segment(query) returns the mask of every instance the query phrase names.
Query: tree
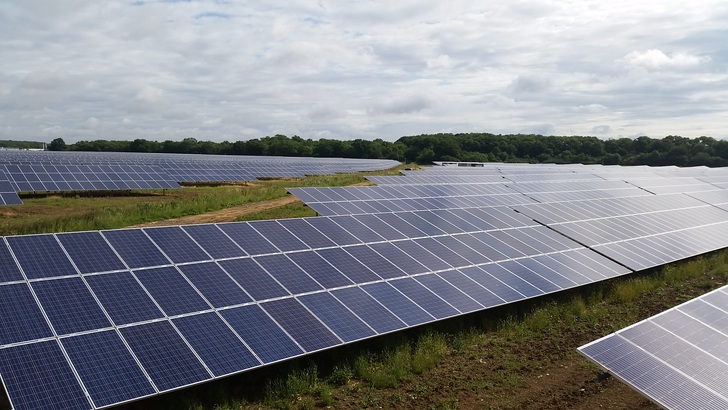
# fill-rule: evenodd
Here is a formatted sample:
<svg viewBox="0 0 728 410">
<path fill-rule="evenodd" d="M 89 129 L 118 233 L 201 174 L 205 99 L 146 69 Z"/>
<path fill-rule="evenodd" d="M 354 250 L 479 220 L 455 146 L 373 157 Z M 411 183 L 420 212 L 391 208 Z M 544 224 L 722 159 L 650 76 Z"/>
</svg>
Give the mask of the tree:
<svg viewBox="0 0 728 410">
<path fill-rule="evenodd" d="M 48 146 L 48 150 L 53 151 L 61 151 L 66 149 L 67 147 L 65 141 L 61 138 L 57 138 L 53 140 L 52 140 L 50 144 Z"/>
</svg>

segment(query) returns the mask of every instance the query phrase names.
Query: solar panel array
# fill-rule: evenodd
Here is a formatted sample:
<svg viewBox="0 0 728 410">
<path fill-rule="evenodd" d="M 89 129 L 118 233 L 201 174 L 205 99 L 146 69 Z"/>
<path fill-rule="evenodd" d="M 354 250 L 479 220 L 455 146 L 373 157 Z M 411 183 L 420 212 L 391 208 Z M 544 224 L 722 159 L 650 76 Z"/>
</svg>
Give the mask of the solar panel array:
<svg viewBox="0 0 728 410">
<path fill-rule="evenodd" d="M 326 203 L 326 207 L 356 202 L 356 213 L 297 219 L 5 237 L 0 240 L 0 377 L 15 409 L 54 408 L 99 408 L 131 401 L 379 335 L 591 283 L 726 246 L 725 234 L 728 212 L 718 206 L 727 200 L 718 187 L 713 191 L 657 195 L 634 184 L 641 174 L 655 169 L 621 170 L 630 182 L 587 177 L 559 178 L 555 176 L 594 172 L 594 167 L 570 167 L 568 172 L 539 172 L 566 169 L 555 166 L 537 167 L 534 173 L 522 165 L 504 168 L 525 177 L 519 181 L 478 184 L 400 184 L 396 187 L 359 187 L 290 191 Z M 485 198 L 489 196 L 520 198 L 506 206 L 500 203 L 460 203 L 459 199 Z M 399 210 L 377 210 L 387 202 L 399 205 Z M 504 172 L 496 167 L 479 172 Z M 422 210 L 414 204 L 433 206 Z"/>
<path fill-rule="evenodd" d="M 16 191 L 8 179 L 6 173 L 0 169 L 0 205 L 17 205 L 22 204 L 22 202 L 18 195 Z"/>
<path fill-rule="evenodd" d="M 579 348 L 581 353 L 607 370 L 628 385 L 667 409 L 728 409 L 728 347 L 728 285 Z"/>
<path fill-rule="evenodd" d="M 327 158 L 302 158 L 161 154 L 73 152 L 0 151 L 0 172 L 4 173 L 10 187 L 0 179 L 0 188 L 8 190 L 0 193 L 0 205 L 20 204 L 16 192 L 35 192 L 103 190 L 156 189 L 179 188 L 178 182 L 216 182 L 247 181 L 271 177 L 301 177 L 314 174 L 330 174 L 339 172 L 368 171 L 384 169 L 397 165 L 396 161 L 382 160 Z"/>
</svg>

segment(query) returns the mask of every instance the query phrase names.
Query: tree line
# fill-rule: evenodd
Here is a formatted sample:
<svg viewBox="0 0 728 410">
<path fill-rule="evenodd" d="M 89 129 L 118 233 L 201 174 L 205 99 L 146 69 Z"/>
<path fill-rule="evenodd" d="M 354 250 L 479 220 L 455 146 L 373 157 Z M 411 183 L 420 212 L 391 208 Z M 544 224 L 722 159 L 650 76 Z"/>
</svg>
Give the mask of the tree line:
<svg viewBox="0 0 728 410">
<path fill-rule="evenodd" d="M 186 138 L 180 141 L 153 141 L 142 139 L 130 141 L 95 140 L 67 144 L 59 137 L 48 145 L 49 150 L 172 153 L 227 155 L 250 155 L 365 158 L 372 159 L 387 159 L 424 164 L 436 161 L 576 163 L 614 165 L 627 165 L 728 166 L 728 141 L 708 137 L 690 138 L 672 135 L 659 139 L 643 136 L 636 138 L 624 138 L 603 140 L 588 136 L 545 136 L 534 134 L 506 134 L 472 133 L 457 134 L 441 133 L 401 137 L 392 143 L 381 139 L 367 140 L 304 139 L 298 136 L 289 137 L 282 135 L 232 142 L 199 141 L 194 138 Z"/>
</svg>

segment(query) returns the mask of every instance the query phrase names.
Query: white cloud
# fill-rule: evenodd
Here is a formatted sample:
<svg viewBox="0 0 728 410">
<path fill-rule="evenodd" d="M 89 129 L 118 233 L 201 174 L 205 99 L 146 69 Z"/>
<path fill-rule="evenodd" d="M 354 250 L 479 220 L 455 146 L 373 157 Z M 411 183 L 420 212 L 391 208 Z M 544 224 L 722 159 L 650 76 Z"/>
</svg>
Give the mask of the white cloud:
<svg viewBox="0 0 728 410">
<path fill-rule="evenodd" d="M 552 0 L 497 2 L 415 0 L 351 2 L 293 0 L 285 3 L 247 3 L 198 0 L 179 2 L 119 2 L 12 0 L 0 3 L 0 138 L 66 137 L 69 143 L 89 133 L 98 138 L 180 139 L 192 135 L 199 139 L 243 139 L 280 133 L 305 137 L 386 138 L 433 132 L 542 132 L 550 134 L 592 134 L 615 137 L 637 134 L 728 137 L 723 121 L 728 114 L 728 57 L 724 44 L 728 4 L 719 0 L 641 2 L 631 0 L 562 2 Z"/>
</svg>

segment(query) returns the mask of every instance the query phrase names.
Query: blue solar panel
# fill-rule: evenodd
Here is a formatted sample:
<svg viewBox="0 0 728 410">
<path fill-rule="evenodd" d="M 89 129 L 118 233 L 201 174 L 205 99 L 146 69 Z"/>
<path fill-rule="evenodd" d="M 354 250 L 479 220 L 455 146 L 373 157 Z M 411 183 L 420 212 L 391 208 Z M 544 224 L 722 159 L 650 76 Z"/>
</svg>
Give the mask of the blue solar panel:
<svg viewBox="0 0 728 410">
<path fill-rule="evenodd" d="M 489 261 L 498 261 L 508 259 L 508 257 L 491 246 L 480 240 L 473 234 L 464 234 L 460 235 L 455 235 L 452 237 L 463 243 L 475 251 L 479 253 Z"/>
<path fill-rule="evenodd" d="M 233 279 L 214 262 L 204 262 L 206 263 L 192 264 L 179 266 L 179 268 L 192 283 L 213 306 L 218 308 L 246 303 L 252 300 L 237 284 Z"/>
<path fill-rule="evenodd" d="M 316 251 L 320 256 L 335 267 L 353 281 L 357 283 L 364 283 L 373 281 L 382 280 L 379 276 L 344 250 L 340 248 L 331 248 Z"/>
<path fill-rule="evenodd" d="M 161 228 L 153 228 L 145 229 L 146 233 L 173 262 L 178 263 L 201 261 L 212 259 L 179 227 L 163 227 Z"/>
<path fill-rule="evenodd" d="M 275 253 L 280 251 L 247 223 L 229 223 L 227 224 L 218 224 L 217 226 L 223 231 L 250 255 L 259 255 Z"/>
<path fill-rule="evenodd" d="M 212 377 L 168 321 L 160 321 L 119 329 L 122 335 L 160 392 L 188 385 L 208 379 Z"/>
<path fill-rule="evenodd" d="M 432 321 L 433 317 L 388 283 L 384 282 L 380 282 L 362 286 L 362 288 L 386 308 L 409 326 L 413 326 Z"/>
<path fill-rule="evenodd" d="M 355 244 L 363 242 L 329 218 L 310 218 L 306 221 L 320 231 L 325 233 L 325 235 L 333 241 L 335 245 L 340 246 Z"/>
<path fill-rule="evenodd" d="M 345 276 L 338 270 L 315 252 L 302 252 L 298 253 L 293 253 L 286 255 L 306 272 L 315 280 L 325 288 L 333 288 L 355 284 L 350 279 Z"/>
<path fill-rule="evenodd" d="M 36 303 L 27 284 L 23 283 L 0 286 L 0 345 L 9 344 L 53 336 L 51 330 L 47 324 L 40 309 Z"/>
<path fill-rule="evenodd" d="M 276 221 L 256 221 L 249 224 L 253 227 L 263 236 L 276 246 L 280 250 L 285 252 L 298 250 L 309 249 L 307 245 L 295 236 Z"/>
<path fill-rule="evenodd" d="M 330 293 L 360 318 L 365 321 L 368 325 L 378 333 L 385 333 L 404 328 L 407 325 L 385 308 L 378 302 L 361 289 L 357 287 L 351 287 L 333 291 Z"/>
<path fill-rule="evenodd" d="M 110 327 L 111 324 L 80 277 L 34 282 L 31 285 L 39 301 L 56 332 L 60 335 Z"/>
<path fill-rule="evenodd" d="M 273 362 L 293 357 L 305 353 L 258 305 L 249 305 L 236 308 L 223 310 L 219 313 L 243 339 L 255 354 L 265 363 Z"/>
<path fill-rule="evenodd" d="M 361 242 L 374 242 L 383 241 L 386 239 L 355 218 L 350 216 L 343 216 L 339 217 L 326 218 L 329 220 L 334 222 L 353 235 Z M 394 231 L 391 227 L 390 230 Z"/>
<path fill-rule="evenodd" d="M 204 314 L 181 317 L 173 320 L 175 325 L 208 367 L 216 376 L 221 376 L 258 366 L 262 363 L 256 358 L 240 339 L 216 313 L 204 313 Z"/>
<path fill-rule="evenodd" d="M 135 275 L 167 315 L 171 316 L 194 312 L 207 310 L 211 308 L 177 270 L 173 267 L 164 267 L 151 269 L 134 271 Z"/>
<path fill-rule="evenodd" d="M 338 245 L 332 241 L 318 230 L 311 225 L 304 219 L 285 219 L 278 222 L 303 241 L 309 247 L 313 249 L 331 247 Z"/>
<path fill-rule="evenodd" d="M 494 293 L 466 276 L 462 273 L 456 270 L 451 270 L 436 274 L 466 294 L 486 308 L 503 304 L 506 302 Z"/>
<path fill-rule="evenodd" d="M 167 265 L 171 263 L 159 250 L 150 239 L 146 236 L 142 230 L 124 229 L 126 230 L 118 230 L 102 231 L 102 235 L 107 239 L 112 246 L 125 262 L 129 268 L 151 267 L 154 266 Z"/>
<path fill-rule="evenodd" d="M 439 319 L 460 314 L 457 310 L 422 285 L 411 278 L 405 278 L 388 282 L 416 303 L 434 317 Z"/>
<path fill-rule="evenodd" d="M 416 280 L 442 299 L 461 312 L 466 313 L 478 310 L 483 309 L 482 305 L 440 277 L 434 274 L 429 274 L 416 277 Z"/>
<path fill-rule="evenodd" d="M 0 283 L 6 282 L 19 281 L 24 279 L 17 266 L 8 248 L 4 241 L 0 240 Z"/>
<path fill-rule="evenodd" d="M 458 270 L 467 276 L 467 277 L 476 282 L 506 302 L 510 302 L 523 299 L 524 295 L 513 288 L 507 283 L 490 274 L 489 272 L 498 269 L 503 269 L 496 265 L 487 265 L 480 267 L 472 267 L 460 269 Z M 506 270 L 504 274 L 509 274 Z M 503 278 L 508 280 L 508 277 Z M 534 295 L 537 293 L 531 293 Z"/>
<path fill-rule="evenodd" d="M 33 279 L 53 277 L 57 276 L 76 275 L 77 272 L 64 253 L 54 236 L 50 235 L 30 235 L 28 236 L 18 236 L 6 238 L 22 269 L 28 279 Z"/>
<path fill-rule="evenodd" d="M 408 236 L 400 231 L 398 227 L 387 223 L 383 218 L 390 218 L 394 215 L 386 214 L 380 214 L 376 215 L 357 215 L 352 218 L 365 226 L 370 228 L 379 236 L 387 240 L 406 239 Z M 395 217 L 392 222 L 396 224 L 402 225 L 402 230 L 410 230 L 417 236 L 422 236 L 421 232 L 410 225 Z M 340 217 L 340 219 L 334 219 L 337 221 L 341 220 L 345 221 L 347 217 Z M 373 241 L 367 240 L 368 243 Z"/>
<path fill-rule="evenodd" d="M 304 293 L 323 289 L 322 287 L 307 274 L 303 271 L 284 255 L 277 255 L 263 256 L 254 258 L 259 264 L 289 291 L 293 294 Z"/>
<path fill-rule="evenodd" d="M 414 258 L 418 255 L 411 256 L 396 247 L 391 243 L 377 243 L 370 245 L 371 248 L 381 255 L 387 260 L 395 265 L 408 274 L 415 274 L 427 272 L 430 270 Z"/>
<path fill-rule="evenodd" d="M 226 260 L 218 262 L 223 269 L 241 286 L 242 286 L 253 299 L 258 300 L 265 300 L 278 297 L 286 296 L 290 294 L 285 288 L 262 268 L 252 259 L 247 259 Z"/>
<path fill-rule="evenodd" d="M 124 265 L 109 246 L 99 232 L 81 232 L 79 233 L 72 233 L 58 234 L 57 237 L 74 263 L 81 273 L 102 272 L 120 270 L 126 269 Z"/>
<path fill-rule="evenodd" d="M 94 406 L 99 407 L 117 404 L 157 393 L 117 333 L 112 330 L 108 331 L 90 333 L 62 339 L 62 343 L 80 378 L 89 394 Z"/>
<path fill-rule="evenodd" d="M 87 275 L 85 279 L 104 308 L 116 325 L 120 325 L 161 318 L 163 314 L 130 272 L 117 272 L 103 275 Z"/>
<path fill-rule="evenodd" d="M 326 292 L 320 292 L 299 297 L 298 300 L 304 305 L 317 317 L 324 323 L 340 338 L 345 342 L 349 342 L 373 336 L 376 334 L 372 329 L 337 300 L 330 294 Z"/>
<path fill-rule="evenodd" d="M 380 219 L 382 221 L 398 231 L 405 237 L 412 238 L 428 236 L 427 234 L 410 223 L 401 218 L 400 215 L 408 214 L 405 212 L 395 214 L 393 213 L 385 213 L 372 215 L 364 215 L 356 217 L 359 219 L 368 219 L 369 216 Z M 443 234 L 443 231 L 436 230 L 439 234 Z M 378 229 L 377 232 L 381 232 Z"/>
<path fill-rule="evenodd" d="M 366 245 L 354 246 L 344 248 L 346 252 L 368 267 L 379 276 L 384 279 L 394 278 L 404 276 L 406 273 Z"/>
<path fill-rule="evenodd" d="M 296 300 L 292 298 L 288 298 L 262 303 L 261 305 L 273 318 L 302 348 L 308 352 L 319 350 L 339 344 L 343 342 L 336 336 L 315 317 L 303 306 Z"/>
<path fill-rule="evenodd" d="M 238 257 L 247 255 L 243 250 L 215 225 L 192 225 L 188 226 L 184 226 L 183 230 L 187 232 L 209 255 L 216 259 Z"/>
<path fill-rule="evenodd" d="M 0 349 L 0 372 L 12 405 L 16 409 L 43 409 L 54 410 L 59 408 L 72 410 L 79 409 L 87 409 L 91 406 L 56 341 L 52 340 L 38 343 L 20 345 L 8 348 Z"/>
</svg>

